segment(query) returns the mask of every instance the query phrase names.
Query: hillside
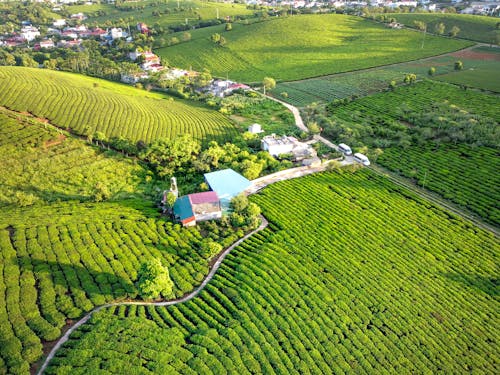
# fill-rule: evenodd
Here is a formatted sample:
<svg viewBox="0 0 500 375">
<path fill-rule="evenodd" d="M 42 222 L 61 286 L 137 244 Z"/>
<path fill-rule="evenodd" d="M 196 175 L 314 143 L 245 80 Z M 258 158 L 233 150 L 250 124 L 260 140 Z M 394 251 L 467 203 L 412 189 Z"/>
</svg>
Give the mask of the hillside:
<svg viewBox="0 0 500 375">
<path fill-rule="evenodd" d="M 456 37 L 463 38 L 485 43 L 499 44 L 499 40 L 497 38 L 500 34 L 500 30 L 497 30 L 496 26 L 498 19 L 494 17 L 490 17 L 473 15 L 458 14 L 436 13 L 393 13 L 385 15 L 388 17 L 394 17 L 398 22 L 410 27 L 414 27 L 413 21 L 424 21 L 427 25 L 427 30 L 433 34 L 435 31 L 435 26 L 440 23 L 445 24 L 445 36 L 453 26 L 457 26 L 461 30 Z"/>
<path fill-rule="evenodd" d="M 208 257 L 199 250 L 203 236 L 198 228 L 184 229 L 159 215 L 152 198 L 144 199 L 145 193 L 158 195 L 149 172 L 136 162 L 112 151 L 103 151 L 58 131 L 46 123 L 2 109 L 0 113 L 0 268 L 0 374 L 27 374 L 31 365 L 42 356 L 42 343 L 58 339 L 64 326 L 90 309 L 108 302 L 128 298 L 137 298 L 137 272 L 141 263 L 152 258 L 159 259 L 169 267 L 170 276 L 174 284 L 171 298 L 178 297 L 193 289 L 208 272 Z M 232 233 L 226 230 L 226 237 Z"/>
<path fill-rule="evenodd" d="M 331 14 L 295 16 L 250 24 L 233 24 L 233 30 L 224 32 L 224 25 L 192 31 L 191 41 L 160 49 L 155 51 L 174 65 L 199 69 L 208 68 L 214 75 L 224 76 L 228 75 L 231 79 L 248 82 L 260 82 L 264 76 L 271 76 L 278 80 L 294 80 L 410 60 L 439 54 L 463 48 L 470 44 L 463 41 L 426 36 L 425 46 L 422 50 L 422 34 L 409 30 L 393 30 L 375 22 L 357 17 Z M 210 38 L 213 33 L 218 33 L 226 39 L 226 44 L 222 47 L 213 43 Z"/>
<path fill-rule="evenodd" d="M 178 4 L 177 0 L 165 0 L 161 2 L 141 1 L 128 2 L 118 7 L 112 4 L 73 5 L 67 8 L 72 13 L 82 12 L 89 17 L 83 22 L 87 24 L 108 25 L 112 25 L 113 23 L 120 22 L 125 19 L 129 22 L 144 22 L 150 26 L 157 24 L 163 27 L 175 25 L 185 24 L 186 20 L 190 24 L 217 19 L 217 16 L 222 19 L 239 15 L 252 15 L 255 11 L 247 8 L 245 5 L 219 2 L 195 0 L 183 1 L 180 3 L 181 7 L 177 8 Z"/>
<path fill-rule="evenodd" d="M 130 86 L 79 75 L 54 71 L 16 67 L 0 67 L 0 105 L 21 112 L 29 112 L 38 117 L 48 119 L 52 123 L 62 128 L 69 129 L 81 135 L 92 135 L 96 132 L 102 132 L 107 138 L 116 137 L 123 137 L 135 142 L 141 140 L 147 142 L 160 138 L 171 138 L 181 134 L 189 133 L 200 141 L 219 140 L 228 140 L 238 132 L 227 118 L 215 111 L 197 103 L 185 101 L 162 94 L 136 89 Z"/>
<path fill-rule="evenodd" d="M 364 170 L 353 174 L 322 174 L 274 184 L 254 197 L 272 224 L 269 228 L 246 241 L 227 257 L 215 277 L 198 297 L 189 302 L 170 307 L 121 306 L 103 310 L 72 335 L 72 339 L 59 351 L 46 373 L 87 373 L 104 369 L 112 373 L 201 373 L 205 374 L 298 373 L 449 373 L 494 373 L 499 352 L 497 285 L 500 244 L 494 237 L 398 188 L 383 178 Z"/>
<path fill-rule="evenodd" d="M 418 79 L 429 78 L 471 87 L 488 90 L 500 93 L 500 80 L 492 79 L 500 69 L 500 48 L 480 46 L 440 56 L 376 68 L 353 72 L 336 74 L 304 80 L 278 83 L 271 93 L 276 97 L 296 106 L 303 107 L 314 102 L 318 103 L 327 102 L 337 99 L 343 99 L 353 96 L 360 97 L 386 90 L 390 82 L 394 81 L 398 85 L 403 83 L 406 74 L 416 74 Z M 463 70 L 454 70 L 455 61 L 461 61 L 463 65 Z M 435 70 L 433 76 L 429 76 L 429 70 L 432 66 Z"/>
</svg>

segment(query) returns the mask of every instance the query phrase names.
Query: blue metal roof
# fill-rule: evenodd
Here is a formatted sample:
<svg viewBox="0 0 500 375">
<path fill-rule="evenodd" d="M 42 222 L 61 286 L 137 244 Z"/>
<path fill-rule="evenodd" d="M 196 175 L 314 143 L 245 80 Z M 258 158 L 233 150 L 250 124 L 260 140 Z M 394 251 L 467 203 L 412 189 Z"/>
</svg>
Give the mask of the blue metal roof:
<svg viewBox="0 0 500 375">
<path fill-rule="evenodd" d="M 189 200 L 189 196 L 182 196 L 176 200 L 173 207 L 174 214 L 180 221 L 190 218 L 194 216 L 194 214 Z"/>
<path fill-rule="evenodd" d="M 251 186 L 251 182 L 240 174 L 231 169 L 227 169 L 204 174 L 204 176 L 206 181 L 212 190 L 216 192 L 221 201 L 229 201 L 250 186 Z"/>
</svg>

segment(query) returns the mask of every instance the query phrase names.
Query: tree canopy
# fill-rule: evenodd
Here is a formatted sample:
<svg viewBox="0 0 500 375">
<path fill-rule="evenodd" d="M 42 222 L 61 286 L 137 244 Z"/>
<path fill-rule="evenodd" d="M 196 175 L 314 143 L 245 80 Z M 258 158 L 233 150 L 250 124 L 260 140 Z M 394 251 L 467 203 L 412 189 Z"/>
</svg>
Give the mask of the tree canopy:
<svg viewBox="0 0 500 375">
<path fill-rule="evenodd" d="M 163 297 L 167 297 L 171 295 L 173 287 L 173 283 L 170 278 L 168 268 L 163 266 L 160 260 L 155 258 L 142 264 L 138 272 L 138 277 L 137 286 L 140 296 L 144 299 L 155 299 L 161 296 Z"/>
</svg>

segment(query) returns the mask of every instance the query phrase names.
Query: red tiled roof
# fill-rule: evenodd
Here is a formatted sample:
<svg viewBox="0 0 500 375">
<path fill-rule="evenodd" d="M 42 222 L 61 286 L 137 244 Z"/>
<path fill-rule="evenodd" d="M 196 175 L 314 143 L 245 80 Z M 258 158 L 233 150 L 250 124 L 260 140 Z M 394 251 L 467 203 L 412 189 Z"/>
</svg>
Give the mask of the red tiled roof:
<svg viewBox="0 0 500 375">
<path fill-rule="evenodd" d="M 189 199 L 191 203 L 192 204 L 213 203 L 219 202 L 219 198 L 216 192 L 212 191 L 208 191 L 208 192 L 197 193 L 189 195 Z"/>
</svg>

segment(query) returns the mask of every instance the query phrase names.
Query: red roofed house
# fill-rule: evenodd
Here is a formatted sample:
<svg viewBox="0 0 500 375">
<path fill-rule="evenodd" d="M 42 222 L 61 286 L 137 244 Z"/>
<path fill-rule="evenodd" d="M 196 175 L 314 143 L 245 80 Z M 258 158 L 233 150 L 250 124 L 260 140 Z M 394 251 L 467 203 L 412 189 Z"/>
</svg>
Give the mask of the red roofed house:
<svg viewBox="0 0 500 375">
<path fill-rule="evenodd" d="M 216 192 L 212 191 L 197 193 L 188 195 L 189 199 L 196 221 L 201 221 L 217 219 L 222 217 L 222 212 L 220 203 L 219 198 Z"/>
<path fill-rule="evenodd" d="M 216 192 L 210 191 L 206 192 L 192 194 L 178 198 L 175 203 L 173 209 L 175 218 L 183 224 L 183 226 L 193 226 L 199 221 L 218 219 L 222 217 L 222 211 L 219 198 Z"/>
</svg>

